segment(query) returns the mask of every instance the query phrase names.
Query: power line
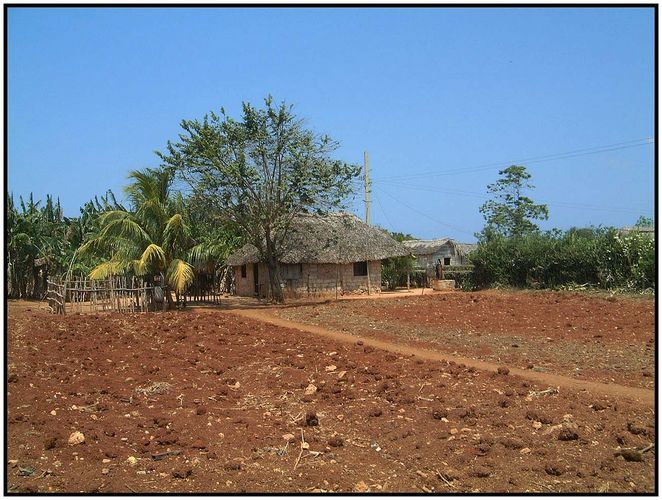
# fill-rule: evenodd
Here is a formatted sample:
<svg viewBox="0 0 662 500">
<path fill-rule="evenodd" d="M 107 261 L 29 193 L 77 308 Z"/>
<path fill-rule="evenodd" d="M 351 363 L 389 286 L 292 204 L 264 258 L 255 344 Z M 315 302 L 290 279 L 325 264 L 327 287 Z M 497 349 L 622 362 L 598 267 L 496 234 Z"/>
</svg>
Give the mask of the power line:
<svg viewBox="0 0 662 500">
<path fill-rule="evenodd" d="M 373 182 L 380 182 L 388 180 L 407 179 L 426 177 L 431 177 L 464 173 L 476 172 L 486 170 L 490 170 L 495 167 L 502 166 L 506 164 L 527 163 L 536 163 L 559 160 L 607 152 L 653 144 L 655 140 L 651 137 L 644 138 L 601 146 L 573 150 L 562 153 L 557 153 L 531 157 L 515 160 L 496 162 L 469 167 L 465 167 L 441 171 L 433 170 L 416 174 L 403 175 L 387 177 L 375 180 Z"/>
<path fill-rule="evenodd" d="M 377 202 L 378 206 L 379 206 L 381 211 L 384 216 L 387 223 L 388 223 L 391 228 L 395 228 L 394 227 L 382 206 L 380 199 L 378 197 L 374 197 L 374 198 Z"/>
<path fill-rule="evenodd" d="M 639 208 L 609 207 L 562 201 L 542 200 L 540 202 L 548 205 L 569 208 L 583 209 L 605 211 L 635 213 L 641 213 L 648 209 Z M 385 181 L 380 184 L 387 184 L 396 187 L 405 188 L 436 193 L 472 197 L 487 200 L 492 198 L 484 194 L 474 192 L 448 189 L 437 189 L 424 186 L 418 186 L 395 182 L 387 182 Z"/>
<path fill-rule="evenodd" d="M 473 236 L 474 233 L 445 222 L 439 220 L 428 215 L 427 213 L 423 212 L 400 200 L 383 189 L 379 189 L 379 191 L 385 194 L 397 202 L 408 208 L 413 211 L 425 217 L 434 222 L 439 224 L 450 228 L 463 233 Z"/>
</svg>

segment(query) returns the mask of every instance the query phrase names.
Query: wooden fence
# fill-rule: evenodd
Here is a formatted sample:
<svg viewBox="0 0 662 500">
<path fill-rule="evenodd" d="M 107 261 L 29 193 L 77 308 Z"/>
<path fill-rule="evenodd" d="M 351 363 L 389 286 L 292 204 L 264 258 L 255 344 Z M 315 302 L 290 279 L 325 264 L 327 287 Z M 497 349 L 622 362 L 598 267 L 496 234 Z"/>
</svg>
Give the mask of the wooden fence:
<svg viewBox="0 0 662 500">
<path fill-rule="evenodd" d="M 106 280 L 92 280 L 84 278 L 71 279 L 58 282 L 48 281 L 48 287 L 46 296 L 51 312 L 58 314 L 106 311 L 127 312 L 145 312 L 163 309 L 167 306 L 164 294 L 158 287 L 151 286 L 147 286 L 142 279 L 134 277 L 114 277 Z"/>
</svg>

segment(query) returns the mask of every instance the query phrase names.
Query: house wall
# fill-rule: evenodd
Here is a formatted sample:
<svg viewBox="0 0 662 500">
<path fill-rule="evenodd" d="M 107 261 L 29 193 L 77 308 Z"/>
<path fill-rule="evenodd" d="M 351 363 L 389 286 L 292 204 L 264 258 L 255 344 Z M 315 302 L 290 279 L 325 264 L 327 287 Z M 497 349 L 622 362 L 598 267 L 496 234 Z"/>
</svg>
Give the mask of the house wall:
<svg viewBox="0 0 662 500">
<path fill-rule="evenodd" d="M 283 280 L 286 284 L 284 294 L 288 296 L 301 296 L 335 294 L 337 281 L 339 293 L 348 293 L 365 292 L 368 288 L 368 276 L 354 276 L 354 269 L 353 264 L 301 264 L 299 276 L 294 277 L 298 272 L 285 273 Z M 246 271 L 246 278 L 241 278 L 241 266 L 234 266 L 236 289 L 236 294 L 240 296 L 255 296 L 255 290 L 253 276 L 253 264 L 248 264 Z M 370 293 L 377 293 L 381 292 L 381 261 L 369 261 L 368 268 L 370 279 Z M 269 282 L 266 264 L 259 263 L 258 268 L 259 296 L 263 297 L 269 295 Z M 291 277 L 287 278 L 288 273 Z"/>
</svg>

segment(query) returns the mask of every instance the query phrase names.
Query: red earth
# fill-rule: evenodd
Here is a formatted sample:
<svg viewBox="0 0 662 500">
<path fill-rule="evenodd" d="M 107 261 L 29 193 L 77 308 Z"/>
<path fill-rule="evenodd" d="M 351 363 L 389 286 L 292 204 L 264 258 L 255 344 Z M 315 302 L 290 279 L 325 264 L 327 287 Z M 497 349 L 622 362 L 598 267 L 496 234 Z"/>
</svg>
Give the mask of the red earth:
<svg viewBox="0 0 662 500">
<path fill-rule="evenodd" d="M 517 292 L 487 291 L 474 293 L 451 292 L 409 296 L 375 301 L 343 301 L 278 310 L 279 317 L 360 335 L 391 339 L 395 341 L 427 346 L 443 352 L 546 373 L 554 373 L 579 379 L 653 389 L 655 370 L 654 356 L 655 304 L 652 297 L 627 297 L 567 292 Z"/>
<path fill-rule="evenodd" d="M 499 372 L 372 347 L 370 338 L 338 339 L 245 317 L 225 308 L 122 315 L 114 313 L 56 316 L 43 312 L 39 303 L 8 302 L 7 487 L 9 492 L 322 492 L 326 491 L 415 492 L 653 492 L 655 481 L 655 415 L 652 405 L 621 395 L 554 387 L 510 373 L 505 362 Z M 357 301 L 316 306 L 322 315 L 325 308 L 355 306 L 370 319 L 381 317 L 407 325 L 406 319 L 387 301 Z M 442 295 L 414 299 L 426 308 Z M 278 309 L 282 315 L 307 308 Z M 488 295 L 474 294 L 481 301 Z"/>
</svg>

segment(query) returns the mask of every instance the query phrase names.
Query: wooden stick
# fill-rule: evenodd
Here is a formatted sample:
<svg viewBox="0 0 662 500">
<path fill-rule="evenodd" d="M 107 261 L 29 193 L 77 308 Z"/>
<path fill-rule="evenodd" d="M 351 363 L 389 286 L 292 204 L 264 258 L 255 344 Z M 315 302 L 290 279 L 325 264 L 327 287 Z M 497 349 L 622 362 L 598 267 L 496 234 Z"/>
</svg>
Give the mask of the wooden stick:
<svg viewBox="0 0 662 500">
<path fill-rule="evenodd" d="M 304 433 L 302 428 L 301 431 L 301 435 L 300 452 L 298 457 L 295 463 L 293 471 L 294 469 L 295 471 L 301 459 L 303 452 L 304 448 L 303 447 L 303 443 L 305 442 L 304 437 Z"/>
<path fill-rule="evenodd" d="M 455 486 L 447 480 L 443 474 L 441 474 L 438 470 L 434 470 L 436 471 L 439 478 L 450 487 L 453 488 L 455 488 Z"/>
</svg>

